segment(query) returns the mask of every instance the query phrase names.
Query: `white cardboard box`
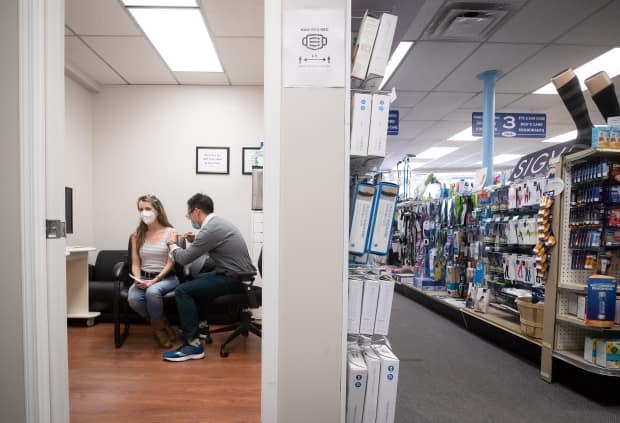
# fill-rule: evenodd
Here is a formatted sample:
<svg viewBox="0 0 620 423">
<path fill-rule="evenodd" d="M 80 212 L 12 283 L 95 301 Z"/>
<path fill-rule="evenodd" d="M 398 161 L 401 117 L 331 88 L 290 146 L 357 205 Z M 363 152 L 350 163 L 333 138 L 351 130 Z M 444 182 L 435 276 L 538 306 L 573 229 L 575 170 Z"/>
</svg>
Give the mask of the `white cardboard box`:
<svg viewBox="0 0 620 423">
<path fill-rule="evenodd" d="M 570 292 L 568 294 L 568 314 L 576 316 L 577 314 L 578 304 L 578 300 L 577 302 L 578 297 L 576 293 Z"/>
<path fill-rule="evenodd" d="M 381 361 L 380 379 L 377 406 L 377 410 L 376 423 L 394 423 L 396 406 L 397 390 L 399 367 L 399 360 L 387 346 L 383 345 L 375 346 L 375 350 Z"/>
<path fill-rule="evenodd" d="M 387 255 L 392 233 L 392 228 L 399 188 L 397 184 L 386 182 L 380 182 L 378 189 L 377 200 L 374 208 L 371 225 L 371 232 L 369 236 L 369 251 L 374 254 L 381 255 Z"/>
<path fill-rule="evenodd" d="M 350 278 L 348 282 L 348 334 L 359 334 L 361 314 L 364 282 L 362 279 L 356 278 Z"/>
<path fill-rule="evenodd" d="M 373 279 L 365 279 L 364 284 L 362 306 L 362 310 L 360 326 L 360 334 L 368 334 L 372 335 L 374 330 L 380 286 L 380 281 Z"/>
<path fill-rule="evenodd" d="M 359 349 L 350 349 L 347 355 L 347 393 L 346 416 L 346 423 L 362 423 L 364 400 L 367 382 L 368 370 L 362 354 Z"/>
<path fill-rule="evenodd" d="M 381 362 L 380 358 L 372 348 L 369 347 L 361 349 L 365 360 L 368 371 L 367 384 L 364 403 L 362 423 L 375 423 L 376 419 L 378 394 L 380 377 Z"/>
<path fill-rule="evenodd" d="M 370 218 L 371 218 L 374 201 L 374 197 L 377 187 L 363 184 L 356 187 L 353 209 L 353 215 L 351 219 L 349 246 L 349 253 L 361 255 L 365 253 L 369 234 Z"/>
<path fill-rule="evenodd" d="M 369 140 L 371 116 L 372 102 L 372 94 L 354 93 L 352 100 L 351 136 L 350 145 L 350 155 L 355 156 L 366 156 L 368 151 L 368 144 Z"/>
<path fill-rule="evenodd" d="M 578 295 L 577 298 L 577 318 L 581 319 L 585 321 L 586 317 L 586 307 L 587 297 L 584 295 Z"/>
<path fill-rule="evenodd" d="M 620 369 L 620 340 L 613 340 L 597 339 L 596 346 L 596 362 L 597 366 L 609 369 Z"/>
<path fill-rule="evenodd" d="M 367 156 L 375 156 L 384 157 L 386 153 L 387 134 L 390 103 L 390 98 L 388 95 L 380 94 L 372 94 L 372 107 Z"/>
<path fill-rule="evenodd" d="M 387 13 L 382 13 L 370 61 L 366 78 L 365 89 L 374 90 L 379 88 L 383 79 L 387 66 L 390 57 L 392 45 L 397 24 L 398 17 Z"/>
<path fill-rule="evenodd" d="M 374 334 L 381 335 L 388 335 L 393 297 L 394 287 L 394 282 L 387 280 L 380 280 L 380 288 L 377 308 L 377 312 L 375 321 Z"/>
<path fill-rule="evenodd" d="M 371 59 L 373 48 L 379 27 L 380 23 L 380 20 L 374 17 L 370 16 L 366 13 L 362 19 L 354 48 L 352 53 L 353 61 L 351 72 L 351 76 L 362 81 L 366 79 L 368 69 Z"/>
</svg>

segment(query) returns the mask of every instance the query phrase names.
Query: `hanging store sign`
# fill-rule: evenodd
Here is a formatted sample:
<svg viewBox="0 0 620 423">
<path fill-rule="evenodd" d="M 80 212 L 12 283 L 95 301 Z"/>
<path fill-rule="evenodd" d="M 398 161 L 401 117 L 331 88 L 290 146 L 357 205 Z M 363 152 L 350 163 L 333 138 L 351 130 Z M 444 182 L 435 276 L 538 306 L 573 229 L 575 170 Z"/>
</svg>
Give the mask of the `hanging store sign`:
<svg viewBox="0 0 620 423">
<path fill-rule="evenodd" d="M 504 138 L 546 138 L 546 114 L 542 113 L 495 113 L 495 121 L 494 136 Z M 483 112 L 472 112 L 472 136 L 482 136 L 483 116 Z"/>
<path fill-rule="evenodd" d="M 399 135 L 399 111 L 397 110 L 390 110 L 389 112 L 388 123 L 388 135 Z"/>
<path fill-rule="evenodd" d="M 583 149 L 585 145 L 577 144 L 575 140 L 551 146 L 524 156 L 517 162 L 511 173 L 509 180 L 512 181 L 526 179 L 538 176 L 548 176 L 552 172 L 560 157 L 560 156 Z"/>
</svg>

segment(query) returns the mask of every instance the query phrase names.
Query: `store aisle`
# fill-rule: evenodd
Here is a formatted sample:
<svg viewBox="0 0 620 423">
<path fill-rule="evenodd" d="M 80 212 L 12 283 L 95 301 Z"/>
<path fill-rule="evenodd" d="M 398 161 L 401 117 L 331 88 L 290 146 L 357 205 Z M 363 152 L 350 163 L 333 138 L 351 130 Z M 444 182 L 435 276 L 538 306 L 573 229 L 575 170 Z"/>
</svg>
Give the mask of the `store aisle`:
<svg viewBox="0 0 620 423">
<path fill-rule="evenodd" d="M 396 418 L 397 423 L 469 423 L 501 422 L 506 423 L 543 422 L 620 422 L 620 406 L 604 406 L 590 400 L 558 383 L 549 384 L 541 380 L 536 366 L 472 333 L 402 295 L 395 293 L 389 337 L 394 350 L 401 360 Z"/>
</svg>

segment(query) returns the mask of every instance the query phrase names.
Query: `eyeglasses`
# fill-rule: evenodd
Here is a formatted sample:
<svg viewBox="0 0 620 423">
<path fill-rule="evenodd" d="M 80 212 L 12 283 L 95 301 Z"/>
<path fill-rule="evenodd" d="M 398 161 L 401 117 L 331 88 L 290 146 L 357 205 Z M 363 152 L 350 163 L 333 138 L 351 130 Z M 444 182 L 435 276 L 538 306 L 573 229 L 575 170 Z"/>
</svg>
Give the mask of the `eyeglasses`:
<svg viewBox="0 0 620 423">
<path fill-rule="evenodd" d="M 186 220 L 187 219 L 190 219 L 191 214 L 192 214 L 195 209 L 194 207 L 193 209 L 189 210 L 185 215 Z"/>
</svg>

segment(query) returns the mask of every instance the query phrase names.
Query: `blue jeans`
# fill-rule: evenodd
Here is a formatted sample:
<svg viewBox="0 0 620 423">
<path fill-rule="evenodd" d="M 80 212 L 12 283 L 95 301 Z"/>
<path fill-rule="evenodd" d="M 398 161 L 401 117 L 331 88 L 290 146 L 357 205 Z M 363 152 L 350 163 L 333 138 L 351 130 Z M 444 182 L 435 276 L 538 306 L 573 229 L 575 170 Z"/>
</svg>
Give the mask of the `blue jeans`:
<svg viewBox="0 0 620 423">
<path fill-rule="evenodd" d="M 175 291 L 175 298 L 176 302 L 184 338 L 189 341 L 199 338 L 199 331 L 200 315 L 206 315 L 206 311 L 210 303 L 217 297 L 225 295 L 242 293 L 244 289 L 243 285 L 238 278 L 227 276 L 223 274 L 214 272 L 200 274 L 192 280 L 179 285 Z"/>
<path fill-rule="evenodd" d="M 162 318 L 163 312 L 163 296 L 167 293 L 174 290 L 179 284 L 178 278 L 174 275 L 168 276 L 162 280 L 152 285 L 145 290 L 139 288 L 132 284 L 128 293 L 128 302 L 131 308 L 144 318 L 148 320 L 156 320 Z"/>
</svg>

